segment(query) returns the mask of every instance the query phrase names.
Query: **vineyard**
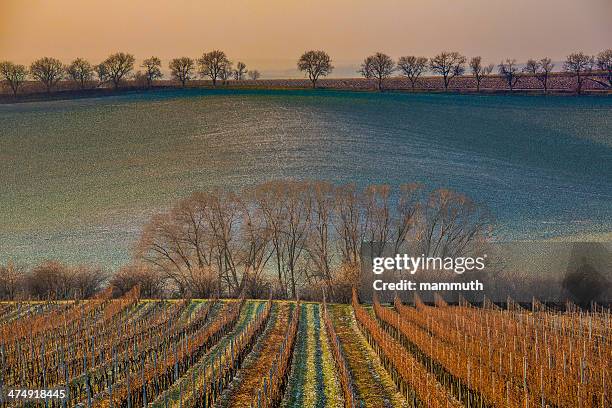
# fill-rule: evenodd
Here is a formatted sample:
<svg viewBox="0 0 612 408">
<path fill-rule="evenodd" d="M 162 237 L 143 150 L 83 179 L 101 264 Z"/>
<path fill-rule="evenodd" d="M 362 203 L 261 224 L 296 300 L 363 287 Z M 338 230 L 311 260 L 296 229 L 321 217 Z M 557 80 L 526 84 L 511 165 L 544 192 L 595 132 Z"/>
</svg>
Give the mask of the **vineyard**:
<svg viewBox="0 0 612 408">
<path fill-rule="evenodd" d="M 564 311 L 553 310 L 535 300 L 529 309 L 509 301 L 504 309 L 488 301 L 480 308 L 463 301 L 458 305 L 448 305 L 439 297 L 434 305 L 425 304 L 416 296 L 410 305 L 397 300 L 392 304 L 362 304 L 354 291 L 351 305 L 285 301 L 237 299 L 173 300 L 142 300 L 137 287 L 116 300 L 108 290 L 87 301 L 0 302 L 0 407 L 18 406 L 73 407 L 284 407 L 369 407 L 470 408 L 507 407 L 611 408 L 610 376 L 612 369 L 612 322 L 610 310 L 599 308 L 586 312 L 569 303 Z M 10 392 L 16 390 L 65 390 L 65 398 L 40 398 L 33 394 L 14 398 Z"/>
</svg>

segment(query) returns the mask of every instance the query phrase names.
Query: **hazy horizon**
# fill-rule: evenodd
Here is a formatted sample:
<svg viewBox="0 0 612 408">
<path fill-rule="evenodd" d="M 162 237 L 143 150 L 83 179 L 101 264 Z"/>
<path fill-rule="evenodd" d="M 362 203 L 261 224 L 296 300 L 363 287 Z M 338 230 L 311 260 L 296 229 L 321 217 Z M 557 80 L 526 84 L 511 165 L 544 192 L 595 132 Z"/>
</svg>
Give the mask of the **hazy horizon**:
<svg viewBox="0 0 612 408">
<path fill-rule="evenodd" d="M 196 57 L 206 50 L 223 49 L 232 61 L 244 61 L 248 66 L 270 76 L 291 76 L 296 74 L 295 63 L 301 52 L 308 49 L 324 49 L 330 54 L 337 69 L 334 76 L 345 76 L 355 70 L 364 56 L 377 51 L 385 52 L 396 58 L 404 54 L 431 56 L 443 50 L 456 50 L 468 56 L 481 55 L 486 62 L 497 63 L 507 56 L 521 61 L 547 56 L 559 62 L 569 53 L 578 50 L 592 54 L 610 47 L 612 4 L 609 0 L 542 0 L 534 4 L 529 0 L 514 0 L 510 8 L 500 0 L 467 0 L 450 3 L 444 0 L 381 0 L 375 3 L 363 0 L 314 0 L 310 2 L 279 0 L 237 0 L 221 3 L 202 1 L 91 0 L 84 4 L 76 0 L 3 0 L 0 4 L 0 59 L 26 64 L 41 56 L 52 56 L 67 62 L 79 56 L 96 62 L 118 50 L 133 53 L 139 61 L 151 55 L 159 56 L 166 64 L 172 58 L 185 55 Z"/>
</svg>

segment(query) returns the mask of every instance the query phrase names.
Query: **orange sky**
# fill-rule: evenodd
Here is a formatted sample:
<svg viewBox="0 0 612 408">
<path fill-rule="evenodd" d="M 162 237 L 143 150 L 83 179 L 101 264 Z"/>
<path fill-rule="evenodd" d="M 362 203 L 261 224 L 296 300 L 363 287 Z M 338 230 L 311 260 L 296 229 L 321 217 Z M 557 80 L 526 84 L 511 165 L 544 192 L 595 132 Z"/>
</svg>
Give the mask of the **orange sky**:
<svg viewBox="0 0 612 408">
<path fill-rule="evenodd" d="M 243 60 L 251 68 L 258 68 L 265 73 L 292 72 L 300 52 L 313 48 L 325 49 L 330 53 L 339 73 L 351 71 L 365 55 L 380 50 L 396 57 L 409 54 L 430 56 L 443 49 L 457 50 L 469 56 L 482 55 L 487 62 L 499 62 L 504 56 L 523 61 L 530 57 L 548 56 L 559 61 L 570 52 L 580 49 L 593 54 L 612 45 L 612 0 L 301 0 L 65 0 L 0 0 L 0 58 L 27 64 L 38 56 L 54 56 L 66 61 L 81 56 L 96 62 L 111 52 L 119 50 L 134 53 L 138 60 L 155 54 L 164 60 L 181 55 L 198 56 L 202 51 L 217 48 L 225 50 L 232 61 Z"/>
</svg>

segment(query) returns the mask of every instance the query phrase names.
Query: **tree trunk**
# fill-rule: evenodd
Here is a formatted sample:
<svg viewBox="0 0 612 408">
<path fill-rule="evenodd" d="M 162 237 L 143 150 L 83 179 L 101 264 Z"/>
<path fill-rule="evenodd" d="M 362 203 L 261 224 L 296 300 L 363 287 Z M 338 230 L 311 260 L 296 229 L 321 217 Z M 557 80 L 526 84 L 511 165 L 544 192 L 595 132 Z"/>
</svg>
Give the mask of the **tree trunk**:
<svg viewBox="0 0 612 408">
<path fill-rule="evenodd" d="M 292 288 L 291 286 L 292 293 L 292 297 L 295 301 L 296 297 L 296 285 L 294 271 L 292 266 L 291 271 L 291 282 Z"/>
</svg>

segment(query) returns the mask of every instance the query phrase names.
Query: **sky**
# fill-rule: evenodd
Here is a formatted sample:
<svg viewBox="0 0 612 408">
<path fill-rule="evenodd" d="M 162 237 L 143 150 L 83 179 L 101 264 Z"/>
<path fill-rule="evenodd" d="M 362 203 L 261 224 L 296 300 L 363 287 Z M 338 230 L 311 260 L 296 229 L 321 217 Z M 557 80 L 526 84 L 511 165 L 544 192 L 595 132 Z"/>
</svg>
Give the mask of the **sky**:
<svg viewBox="0 0 612 408">
<path fill-rule="evenodd" d="M 498 63 L 509 56 L 520 62 L 529 58 L 546 56 L 561 62 L 568 53 L 578 50 L 593 54 L 612 46 L 612 0 L 292 0 L 53 0 L 0 0 L 0 59 L 27 64 L 40 56 L 54 56 L 66 62 L 80 56 L 98 62 L 114 51 L 132 52 L 139 61 L 151 55 L 159 56 L 166 66 L 170 58 L 181 56 L 197 57 L 207 50 L 223 49 L 232 61 L 244 61 L 250 69 L 258 69 L 267 77 L 299 76 L 295 68 L 296 60 L 303 51 L 310 49 L 324 49 L 330 54 L 336 68 L 334 76 L 352 76 L 364 56 L 380 50 L 396 58 L 403 55 L 431 56 L 442 50 L 456 50 L 468 56 L 481 55 L 486 62 Z"/>
</svg>

